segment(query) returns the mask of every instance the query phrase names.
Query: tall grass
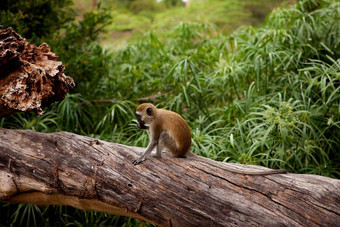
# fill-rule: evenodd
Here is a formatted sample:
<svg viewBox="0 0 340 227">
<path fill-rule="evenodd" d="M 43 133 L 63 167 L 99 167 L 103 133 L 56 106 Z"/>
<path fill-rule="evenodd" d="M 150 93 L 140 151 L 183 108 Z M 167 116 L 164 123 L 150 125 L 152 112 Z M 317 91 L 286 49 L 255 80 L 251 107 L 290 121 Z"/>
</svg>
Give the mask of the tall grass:
<svg viewBox="0 0 340 227">
<path fill-rule="evenodd" d="M 296 6 L 289 8 L 279 8 L 272 12 L 261 28 L 243 27 L 227 37 L 219 33 L 217 27 L 210 24 L 182 23 L 175 27 L 167 38 L 163 38 L 155 31 L 147 32 L 142 39 L 119 50 L 106 51 L 95 45 L 90 48 L 83 48 L 84 55 L 78 58 L 67 53 L 61 55 L 63 61 L 71 60 L 69 75 L 75 74 L 78 87 L 62 101 L 45 110 L 47 115 L 19 114 L 0 121 L 0 127 L 17 128 L 27 128 L 39 131 L 51 132 L 61 130 L 71 131 L 115 142 L 137 146 L 146 146 L 148 142 L 148 133 L 137 129 L 133 112 L 141 100 L 152 102 L 158 106 L 178 112 L 187 120 L 192 132 L 192 150 L 196 153 L 216 160 L 261 165 L 273 168 L 284 168 L 297 173 L 312 173 L 340 179 L 340 59 L 340 2 L 324 1 L 299 1 Z M 88 215 L 99 215 L 87 213 L 80 218 L 87 223 Z M 56 49 L 66 51 L 65 47 Z"/>
</svg>

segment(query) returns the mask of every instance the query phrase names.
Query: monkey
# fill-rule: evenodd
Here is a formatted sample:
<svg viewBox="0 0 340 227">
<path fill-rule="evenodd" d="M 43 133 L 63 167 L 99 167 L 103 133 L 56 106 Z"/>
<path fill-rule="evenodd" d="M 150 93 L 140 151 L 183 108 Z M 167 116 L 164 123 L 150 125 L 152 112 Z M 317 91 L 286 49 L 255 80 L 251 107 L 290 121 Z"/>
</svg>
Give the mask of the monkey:
<svg viewBox="0 0 340 227">
<path fill-rule="evenodd" d="M 132 162 L 135 166 L 144 161 L 150 154 L 152 150 L 156 147 L 156 158 L 160 158 L 162 150 L 165 148 L 171 152 L 174 157 L 179 157 L 197 160 L 202 162 L 207 163 L 230 172 L 248 175 L 266 175 L 287 173 L 289 170 L 279 169 L 274 170 L 274 169 L 258 172 L 239 170 L 226 166 L 216 165 L 215 161 L 195 154 L 190 150 L 191 144 L 191 134 L 189 126 L 183 118 L 178 114 L 172 111 L 156 108 L 152 103 L 143 103 L 138 106 L 136 110 L 137 122 L 137 127 L 140 129 L 149 131 L 150 142 L 143 154 Z"/>
</svg>

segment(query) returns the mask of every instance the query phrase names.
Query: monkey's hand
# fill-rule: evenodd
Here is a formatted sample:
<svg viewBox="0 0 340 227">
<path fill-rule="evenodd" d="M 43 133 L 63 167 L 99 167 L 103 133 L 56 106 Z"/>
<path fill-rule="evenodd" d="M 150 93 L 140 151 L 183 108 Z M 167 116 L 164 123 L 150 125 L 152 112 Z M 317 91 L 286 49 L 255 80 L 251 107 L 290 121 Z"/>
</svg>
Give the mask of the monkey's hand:
<svg viewBox="0 0 340 227">
<path fill-rule="evenodd" d="M 144 161 L 146 159 L 142 156 L 136 159 L 132 162 L 134 165 L 137 165 Z"/>
</svg>

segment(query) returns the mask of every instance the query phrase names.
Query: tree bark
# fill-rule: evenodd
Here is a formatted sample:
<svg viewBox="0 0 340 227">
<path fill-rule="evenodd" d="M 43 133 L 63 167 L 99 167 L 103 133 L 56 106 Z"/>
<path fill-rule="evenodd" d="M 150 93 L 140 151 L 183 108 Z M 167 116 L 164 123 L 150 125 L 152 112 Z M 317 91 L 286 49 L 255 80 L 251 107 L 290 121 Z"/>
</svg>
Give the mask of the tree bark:
<svg viewBox="0 0 340 227">
<path fill-rule="evenodd" d="M 25 112 L 34 111 L 39 114 L 43 113 L 42 109 L 55 101 L 62 100 L 70 87 L 74 87 L 73 79 L 64 75 L 64 67 L 55 54 L 51 52 L 50 48 L 45 42 L 38 47 L 28 42 L 22 38 L 10 28 L 4 29 L 0 28 L 0 118 L 14 113 L 20 111 Z"/>
<path fill-rule="evenodd" d="M 290 173 L 260 176 L 254 176 L 231 173 L 205 163 L 181 158 L 174 158 L 164 152 L 161 159 L 150 157 L 140 165 L 134 166 L 131 162 L 145 149 L 106 142 L 66 132 L 50 133 L 50 134 L 34 132 L 29 130 L 12 130 L 0 128 L 0 200 L 9 203 L 29 203 L 41 205 L 54 204 L 69 205 L 86 210 L 94 210 L 137 218 L 162 226 L 321 226 L 337 226 L 340 222 L 340 181 L 322 176 Z M 267 168 L 256 166 L 247 166 L 239 164 L 219 163 L 241 169 L 259 171 Z"/>
</svg>

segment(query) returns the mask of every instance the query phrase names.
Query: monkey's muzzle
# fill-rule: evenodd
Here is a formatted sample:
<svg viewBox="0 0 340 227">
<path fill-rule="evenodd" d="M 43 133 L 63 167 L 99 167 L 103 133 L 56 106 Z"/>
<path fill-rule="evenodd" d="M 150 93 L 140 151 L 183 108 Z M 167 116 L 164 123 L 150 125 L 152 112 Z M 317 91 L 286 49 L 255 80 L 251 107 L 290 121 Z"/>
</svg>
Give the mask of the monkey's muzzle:
<svg viewBox="0 0 340 227">
<path fill-rule="evenodd" d="M 145 125 L 144 121 L 143 121 L 138 118 L 138 119 L 137 127 L 140 129 L 144 130 L 148 130 L 149 128 L 149 126 Z"/>
</svg>

